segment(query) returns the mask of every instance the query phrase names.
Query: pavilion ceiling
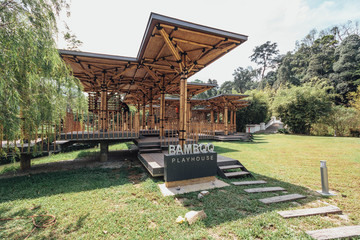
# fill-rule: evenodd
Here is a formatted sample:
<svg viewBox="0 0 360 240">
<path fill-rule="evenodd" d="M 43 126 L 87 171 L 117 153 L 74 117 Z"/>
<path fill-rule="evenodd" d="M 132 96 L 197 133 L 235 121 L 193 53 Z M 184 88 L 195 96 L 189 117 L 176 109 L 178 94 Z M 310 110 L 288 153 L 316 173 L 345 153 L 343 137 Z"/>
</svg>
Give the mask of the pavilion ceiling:
<svg viewBox="0 0 360 240">
<path fill-rule="evenodd" d="M 125 101 L 133 103 L 144 99 L 144 95 L 146 99 L 157 99 L 160 94 L 162 83 L 167 94 L 179 94 L 179 82 L 181 74 L 186 72 L 188 77 L 193 75 L 211 63 L 247 40 L 247 36 L 208 27 L 172 18 L 153 13 L 151 13 L 137 58 L 64 50 L 58 50 L 64 61 L 69 64 L 75 77 L 79 78 L 83 86 L 85 92 L 100 92 L 102 87 L 106 87 L 109 95 L 117 95 L 121 94 Z M 188 83 L 188 93 L 192 96 L 207 90 L 212 87 L 207 84 L 193 84 Z"/>
</svg>

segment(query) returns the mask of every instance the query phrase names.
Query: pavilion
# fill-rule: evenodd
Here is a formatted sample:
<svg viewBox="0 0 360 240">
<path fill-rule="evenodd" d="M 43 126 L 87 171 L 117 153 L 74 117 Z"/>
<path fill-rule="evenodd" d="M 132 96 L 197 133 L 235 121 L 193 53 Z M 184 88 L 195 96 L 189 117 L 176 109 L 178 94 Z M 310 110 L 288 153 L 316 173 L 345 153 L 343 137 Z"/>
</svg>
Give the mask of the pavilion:
<svg viewBox="0 0 360 240">
<path fill-rule="evenodd" d="M 236 132 L 236 110 L 249 105 L 245 95 L 224 94 L 205 99 L 200 99 L 196 96 L 216 86 L 212 84 L 198 83 L 188 83 L 187 79 L 247 40 L 247 36 L 176 19 L 157 14 L 151 13 L 141 44 L 137 58 L 85 52 L 65 50 L 59 50 L 59 54 L 72 70 L 74 76 L 78 78 L 83 86 L 83 90 L 88 96 L 88 109 L 87 113 L 68 112 L 66 117 L 60 120 L 60 124 L 50 124 L 45 127 L 46 133 L 41 130 L 41 136 L 37 136 L 34 140 L 14 142 L 19 148 L 22 153 L 29 152 L 34 145 L 38 145 L 41 151 L 58 151 L 61 144 L 71 142 L 96 142 L 101 144 L 101 159 L 106 161 L 109 142 L 136 140 L 144 136 L 157 136 L 162 142 L 162 147 L 174 142 L 183 145 L 187 142 L 197 142 L 200 138 L 215 139 L 217 135 L 227 136 Z"/>
<path fill-rule="evenodd" d="M 118 117 L 118 113 L 124 110 L 124 105 L 131 105 L 136 107 L 136 112 L 134 120 L 139 126 L 137 130 L 148 129 L 158 129 L 160 137 L 165 137 L 165 127 L 167 116 L 165 95 L 179 95 L 175 103 L 177 111 L 177 128 L 180 146 L 185 143 L 189 129 L 192 114 L 191 108 L 197 105 L 205 106 L 211 115 L 209 123 L 214 123 L 214 111 L 218 114 L 217 119 L 219 120 L 219 113 L 223 115 L 223 130 L 225 135 L 236 131 L 234 126 L 235 110 L 247 106 L 247 102 L 241 99 L 247 97 L 243 95 L 222 95 L 196 102 L 194 96 L 215 86 L 210 84 L 187 83 L 187 79 L 191 76 L 246 41 L 247 36 L 204 26 L 156 14 L 151 13 L 137 58 L 64 50 L 59 50 L 60 55 L 73 71 L 74 76 L 81 80 L 85 92 L 89 93 L 89 110 L 98 115 L 99 124 L 98 130 L 108 132 Z M 159 122 L 156 121 L 154 113 L 154 103 L 159 104 Z M 230 111 L 230 124 L 228 124 L 229 116 Z M 148 114 L 146 117 L 146 109 L 148 109 Z M 114 106 L 120 106 L 115 109 Z"/>
</svg>

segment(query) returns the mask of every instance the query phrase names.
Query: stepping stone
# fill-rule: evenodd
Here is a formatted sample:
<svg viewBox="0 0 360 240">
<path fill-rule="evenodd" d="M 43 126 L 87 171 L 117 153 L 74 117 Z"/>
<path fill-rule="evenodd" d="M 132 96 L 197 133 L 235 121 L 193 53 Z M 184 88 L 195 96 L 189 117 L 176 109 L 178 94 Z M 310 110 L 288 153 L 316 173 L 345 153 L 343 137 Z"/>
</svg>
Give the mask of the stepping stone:
<svg viewBox="0 0 360 240">
<path fill-rule="evenodd" d="M 277 203 L 282 202 L 296 200 L 305 198 L 307 197 L 299 194 L 288 194 L 290 195 L 285 195 L 273 197 L 261 199 L 258 200 L 265 204 Z"/>
<path fill-rule="evenodd" d="M 250 193 L 254 193 L 271 192 L 280 191 L 284 191 L 285 189 L 281 187 L 265 187 L 263 188 L 256 188 L 244 189 L 245 192 Z"/>
<path fill-rule="evenodd" d="M 279 211 L 278 214 L 279 214 L 284 218 L 292 218 L 306 216 L 320 215 L 331 214 L 340 214 L 343 212 L 338 207 L 332 206 L 328 206 L 324 207 L 314 208 L 302 209 L 286 211 Z"/>
<path fill-rule="evenodd" d="M 237 186 L 252 185 L 259 184 L 263 184 L 267 183 L 266 181 L 262 180 L 259 180 L 255 181 L 244 181 L 236 182 L 232 182 L 232 184 Z"/>
<path fill-rule="evenodd" d="M 315 239 L 320 240 L 334 239 L 341 238 L 348 238 L 360 236 L 360 225 L 355 225 L 357 226 L 350 226 L 331 228 L 318 230 L 310 231 L 306 231 L 306 233 Z"/>
<path fill-rule="evenodd" d="M 231 172 L 225 173 L 223 174 L 227 177 L 234 177 L 247 175 L 251 174 L 248 172 L 242 171 L 240 172 Z"/>
</svg>

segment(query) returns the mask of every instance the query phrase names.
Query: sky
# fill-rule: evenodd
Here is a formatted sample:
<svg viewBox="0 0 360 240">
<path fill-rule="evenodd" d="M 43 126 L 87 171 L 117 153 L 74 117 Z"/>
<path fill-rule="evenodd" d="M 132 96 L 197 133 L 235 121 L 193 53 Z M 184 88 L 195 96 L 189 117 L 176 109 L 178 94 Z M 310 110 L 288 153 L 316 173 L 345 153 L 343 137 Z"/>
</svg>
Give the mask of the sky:
<svg viewBox="0 0 360 240">
<path fill-rule="evenodd" d="M 248 41 L 243 44 L 194 75 L 189 80 L 199 79 L 203 81 L 210 79 L 216 79 L 219 84 L 233 79 L 232 74 L 237 67 L 256 66 L 249 58 L 254 48 L 268 41 L 277 43 L 281 54 L 294 50 L 295 42 L 302 39 L 314 28 L 321 30 L 339 24 L 345 23 L 349 20 L 360 21 L 360 0 L 330 0 L 326 1 L 314 0 L 227 0 L 218 1 L 208 0 L 184 0 L 180 1 L 162 0 L 135 0 L 131 1 L 113 0 L 72 0 L 70 8 L 71 15 L 69 18 L 62 16 L 60 21 L 65 21 L 71 30 L 83 43 L 80 47 L 80 51 L 117 55 L 131 57 L 136 57 L 141 43 L 150 14 L 152 12 L 211 27 L 243 34 L 248 36 Z M 59 36 L 58 43 L 58 48 L 67 48 L 65 43 Z M 62 23 L 59 27 L 60 32 L 64 30 Z"/>
</svg>

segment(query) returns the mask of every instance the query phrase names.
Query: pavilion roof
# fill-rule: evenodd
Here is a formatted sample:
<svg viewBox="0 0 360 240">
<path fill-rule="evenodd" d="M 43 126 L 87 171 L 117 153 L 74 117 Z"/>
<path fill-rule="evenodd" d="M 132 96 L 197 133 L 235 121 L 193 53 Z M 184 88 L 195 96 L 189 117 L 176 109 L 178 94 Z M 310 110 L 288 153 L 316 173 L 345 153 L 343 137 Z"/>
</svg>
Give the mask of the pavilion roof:
<svg viewBox="0 0 360 240">
<path fill-rule="evenodd" d="M 205 99 L 192 98 L 191 97 L 190 102 L 192 106 L 202 106 L 194 110 L 209 111 L 213 109 L 216 110 L 222 110 L 227 103 L 229 107 L 231 109 L 240 109 L 249 105 L 250 105 L 250 101 L 248 100 L 244 100 L 244 98 L 248 97 L 248 95 L 232 94 L 223 94 Z M 179 104 L 180 99 L 176 97 L 165 97 L 166 106 L 167 105 L 174 105 L 178 106 Z M 159 99 L 153 102 L 158 103 L 159 103 Z"/>
<path fill-rule="evenodd" d="M 184 21 L 153 13 L 151 13 L 139 51 L 136 58 L 94 53 L 64 50 L 58 50 L 64 61 L 69 64 L 73 71 L 74 76 L 80 79 L 84 87 L 84 92 L 97 92 L 101 90 L 101 85 L 106 84 L 109 92 L 116 92 L 120 94 L 133 95 L 130 99 L 135 95 L 145 95 L 149 98 L 151 88 L 153 99 L 160 94 L 160 83 L 164 80 L 165 90 L 167 94 L 175 94 L 179 92 L 179 87 L 180 73 L 186 68 L 189 77 L 193 75 L 211 63 L 247 40 L 247 36 Z M 189 94 L 192 96 L 207 90 L 210 85 L 206 84 L 198 84 L 188 83 Z"/>
</svg>

